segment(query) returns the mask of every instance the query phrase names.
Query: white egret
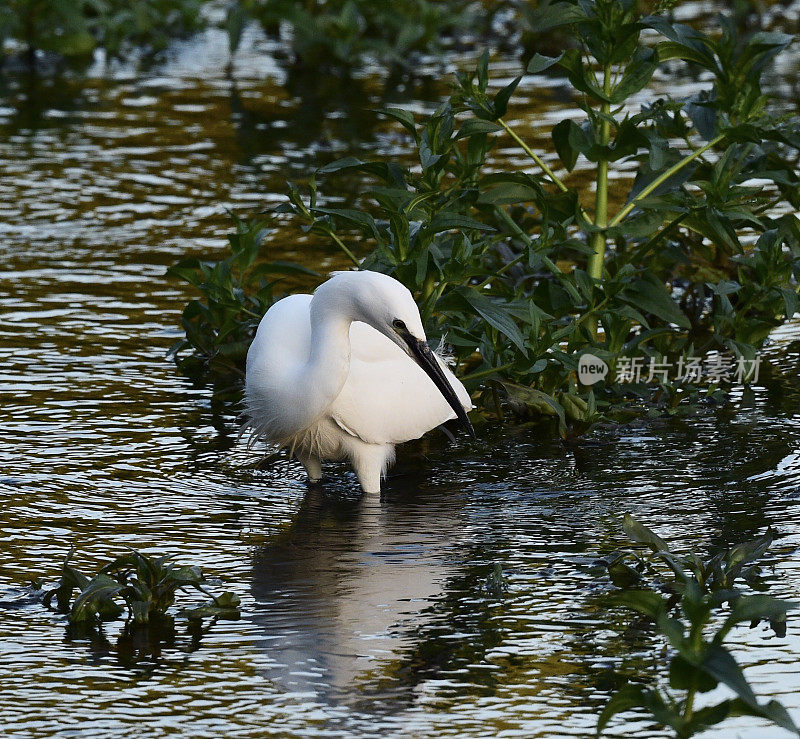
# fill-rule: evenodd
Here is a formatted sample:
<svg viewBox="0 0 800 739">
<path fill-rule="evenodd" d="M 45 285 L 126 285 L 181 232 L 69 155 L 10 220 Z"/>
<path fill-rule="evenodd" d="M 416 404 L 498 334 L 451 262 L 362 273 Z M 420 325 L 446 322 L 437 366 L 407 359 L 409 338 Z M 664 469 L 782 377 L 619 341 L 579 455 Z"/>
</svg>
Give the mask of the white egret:
<svg viewBox="0 0 800 739">
<path fill-rule="evenodd" d="M 391 276 L 369 271 L 337 272 L 311 295 L 291 295 L 272 305 L 262 320 L 247 355 L 245 401 L 249 428 L 260 438 L 291 450 L 305 468 L 312 482 L 320 478 L 322 460 L 349 459 L 365 492 L 379 492 L 381 477 L 394 460 L 394 445 L 416 438 L 455 416 L 475 436 L 466 412 L 473 407 L 467 390 L 427 344 L 420 314 L 409 290 Z"/>
</svg>

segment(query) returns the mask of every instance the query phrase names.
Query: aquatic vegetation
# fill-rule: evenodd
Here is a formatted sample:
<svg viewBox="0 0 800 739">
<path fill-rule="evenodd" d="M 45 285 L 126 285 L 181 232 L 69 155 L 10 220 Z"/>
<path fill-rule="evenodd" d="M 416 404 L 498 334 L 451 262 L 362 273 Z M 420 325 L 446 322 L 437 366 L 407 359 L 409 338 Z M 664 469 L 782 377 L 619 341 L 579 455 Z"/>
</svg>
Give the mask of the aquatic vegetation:
<svg viewBox="0 0 800 739">
<path fill-rule="evenodd" d="M 134 624 L 145 624 L 167 618 L 167 612 L 174 603 L 177 592 L 186 589 L 196 590 L 211 598 L 210 602 L 198 607 L 183 610 L 179 613 L 192 621 L 206 617 L 238 618 L 239 596 L 227 591 L 215 597 L 205 589 L 206 579 L 198 566 L 177 566 L 168 562 L 166 557 L 152 558 L 134 550 L 115 559 L 90 578 L 70 564 L 71 549 L 62 567 L 61 579 L 57 587 L 46 592 L 43 597 L 43 603 L 49 607 L 55 597 L 57 611 L 68 613 L 70 624 L 115 620 L 127 610 L 127 619 Z M 73 600 L 75 590 L 79 593 Z"/>
<path fill-rule="evenodd" d="M 192 300 L 183 311 L 182 322 L 187 338 L 178 341 L 170 350 L 181 369 L 190 375 L 199 376 L 209 372 L 217 378 L 226 378 L 230 382 L 242 377 L 247 350 L 261 318 L 272 303 L 281 296 L 274 288 L 285 277 L 316 278 L 318 273 L 300 265 L 285 261 L 257 262 L 261 246 L 268 229 L 266 222 L 235 219 L 236 232 L 229 236 L 231 255 L 220 261 L 210 261 L 193 258 L 183 260 L 169 269 L 169 274 L 185 280 L 199 289 L 205 300 Z M 189 355 L 182 354 L 186 348 L 193 350 Z"/>
<path fill-rule="evenodd" d="M 614 552 L 599 561 L 604 570 L 619 589 L 610 598 L 611 604 L 633 610 L 649 621 L 668 646 L 668 664 L 664 665 L 664 680 L 669 687 L 655 686 L 656 680 L 643 676 L 643 682 L 630 682 L 612 697 L 600 715 L 597 729 L 600 734 L 615 715 L 635 709 L 649 713 L 658 724 L 670 727 L 678 737 L 689 737 L 734 716 L 749 715 L 761 717 L 795 733 L 800 733 L 783 706 L 777 700 L 760 703 L 742 669 L 723 642 L 737 624 L 748 623 L 753 627 L 762 621 L 768 622 L 777 636 L 785 636 L 787 612 L 799 604 L 750 591 L 765 589 L 756 561 L 763 556 L 773 540 L 772 531 L 707 558 L 695 552 L 685 555 L 674 553 L 662 538 L 626 513 L 622 526 L 631 542 L 631 548 Z M 733 692 L 735 697 L 699 708 L 694 704 L 698 695 L 710 691 L 722 684 Z"/>
<path fill-rule="evenodd" d="M 740 38 L 733 21 L 720 17 L 721 34 L 707 33 L 657 15 L 641 16 L 629 0 L 599 0 L 592 3 L 565 1 L 540 4 L 534 19 L 541 30 L 558 28 L 572 38 L 572 47 L 558 57 L 533 56 L 527 74 L 553 73 L 559 66 L 574 90 L 583 120 L 562 120 L 552 129 L 552 150 L 568 173 L 582 157 L 593 172 L 594 193 L 586 193 L 555 172 L 551 152 L 536 152 L 506 119 L 523 74 L 492 94 L 488 53 L 482 56 L 473 73 L 458 75 L 453 95 L 424 121 L 397 107 L 384 110 L 414 142 L 419 154 L 419 166 L 348 158 L 321 167 L 308 184 L 307 195 L 296 185 L 276 214 L 293 214 L 310 232 L 324 235 L 358 266 L 391 274 L 409 287 L 418 300 L 429 337 L 447 337 L 465 385 L 481 392 L 480 405 L 536 416 L 551 416 L 564 436 L 569 425 L 579 431 L 602 418 L 623 418 L 632 412 L 681 412 L 681 400 L 718 399 L 734 373 L 716 373 L 704 388 L 685 375 L 670 379 L 658 367 L 679 366 L 688 359 L 719 364 L 725 356 L 739 368 L 738 381 L 753 380 L 758 351 L 774 327 L 796 314 L 800 262 L 800 221 L 788 211 L 800 205 L 800 191 L 793 157 L 800 148 L 797 120 L 784 117 L 761 83 L 774 58 L 793 41 L 787 34 L 761 32 Z M 365 209 L 320 205 L 317 180 L 357 172 L 374 180 Z M 656 71 L 699 75 L 704 81 L 689 99 L 662 98 L 637 101 Z M 497 172 L 488 165 L 488 153 L 497 142 L 511 140 L 532 162 L 526 170 Z M 608 378 L 592 387 L 580 384 L 577 372 L 579 357 L 588 353 L 609 365 Z M 608 191 L 614 168 L 628 164 L 637 169 L 626 196 L 619 202 Z M 633 357 L 642 371 L 626 376 Z M 189 337 L 183 348 L 200 345 Z"/>
<path fill-rule="evenodd" d="M 120 0 L 79 0 L 75 2 L 53 2 L 49 0 L 0 0 L 0 40 L 13 39 L 25 46 L 29 64 L 34 65 L 36 51 L 50 52 L 70 60 L 90 60 L 95 48 L 102 48 L 111 56 L 122 56 L 137 46 L 155 52 L 162 50 L 171 38 L 188 35 L 202 28 L 205 22 L 200 12 L 204 0 L 141 0 L 131 3 Z"/>
<path fill-rule="evenodd" d="M 282 24 L 291 29 L 291 50 L 296 64 L 313 69 L 338 69 L 354 67 L 369 59 L 378 60 L 388 65 L 411 69 L 410 53 L 437 51 L 440 47 L 444 36 L 479 27 L 486 28 L 493 10 L 463 0 L 444 2 L 440 0 L 328 0 L 322 2 L 298 2 L 294 0 L 237 0 L 229 8 L 227 23 L 231 53 L 235 54 L 245 23 L 250 19 L 256 19 L 268 34 L 277 35 Z"/>
</svg>

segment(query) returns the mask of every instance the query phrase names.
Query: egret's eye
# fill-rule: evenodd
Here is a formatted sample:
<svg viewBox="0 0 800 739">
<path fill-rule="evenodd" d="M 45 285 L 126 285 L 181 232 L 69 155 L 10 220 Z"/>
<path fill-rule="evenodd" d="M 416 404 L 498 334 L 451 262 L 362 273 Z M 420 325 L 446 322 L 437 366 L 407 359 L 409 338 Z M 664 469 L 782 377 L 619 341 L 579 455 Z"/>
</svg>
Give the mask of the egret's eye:
<svg viewBox="0 0 800 739">
<path fill-rule="evenodd" d="M 398 330 L 401 331 L 406 331 L 407 329 L 405 324 L 402 320 L 398 319 L 395 319 L 392 323 L 393 327 Z"/>
</svg>

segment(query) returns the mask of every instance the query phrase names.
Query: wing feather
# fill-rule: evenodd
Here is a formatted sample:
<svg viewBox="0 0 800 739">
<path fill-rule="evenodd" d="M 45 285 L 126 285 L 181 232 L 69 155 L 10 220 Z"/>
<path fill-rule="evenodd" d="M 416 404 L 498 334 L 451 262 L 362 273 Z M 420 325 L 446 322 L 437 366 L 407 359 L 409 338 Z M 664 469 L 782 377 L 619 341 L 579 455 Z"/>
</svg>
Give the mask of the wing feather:
<svg viewBox="0 0 800 739">
<path fill-rule="evenodd" d="M 367 324 L 355 321 L 350 328 L 351 358 L 349 374 L 342 391 L 330 408 L 331 418 L 346 432 L 372 444 L 400 443 L 417 438 L 449 419 L 455 418 L 455 414 L 431 380 L 419 366 L 393 342 Z M 439 360 L 445 374 L 465 408 L 472 409 L 472 403 L 466 390 L 440 358 Z"/>
</svg>

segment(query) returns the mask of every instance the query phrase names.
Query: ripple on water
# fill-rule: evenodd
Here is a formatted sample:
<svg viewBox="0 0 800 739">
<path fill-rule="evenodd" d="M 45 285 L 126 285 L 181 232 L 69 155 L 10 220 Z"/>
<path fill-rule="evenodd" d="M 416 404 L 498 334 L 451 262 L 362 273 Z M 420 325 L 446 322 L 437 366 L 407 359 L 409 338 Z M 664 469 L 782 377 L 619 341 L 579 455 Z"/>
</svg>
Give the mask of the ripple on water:
<svg viewBox="0 0 800 739">
<path fill-rule="evenodd" d="M 215 254 L 230 228 L 225 207 L 250 213 L 280 199 L 287 179 L 301 179 L 323 159 L 361 152 L 355 139 L 401 160 L 411 157 L 407 140 L 355 109 L 380 104 L 379 84 L 362 78 L 334 116 L 308 115 L 309 102 L 279 86 L 292 81 L 274 60 L 244 45 L 234 85 L 223 77 L 225 38 L 210 32 L 151 75 L 112 74 L 37 91 L 47 104 L 38 113 L 19 80 L 0 104 L 0 398 L 4 410 L 0 454 L 0 682 L 0 712 L 8 734 L 161 735 L 191 728 L 192 736 L 255 735 L 270 731 L 301 736 L 465 735 L 590 736 L 623 659 L 647 666 L 657 657 L 648 647 L 623 644 L 588 566 L 597 554 L 620 543 L 618 515 L 629 510 L 680 546 L 718 546 L 773 526 L 783 535 L 770 559 L 775 592 L 790 595 L 800 586 L 798 499 L 800 484 L 796 327 L 778 337 L 787 350 L 773 361 L 787 372 L 775 385 L 737 399 L 742 411 L 732 419 L 710 408 L 691 420 L 633 425 L 597 434 L 593 442 L 566 448 L 527 427 L 481 430 L 479 443 L 462 440 L 451 446 L 438 434 L 404 448 L 382 499 L 353 495 L 354 477 L 340 467 L 325 488 L 307 490 L 299 467 L 281 458 L 262 469 L 236 438 L 236 408 L 224 407 L 180 376 L 163 355 L 179 334 L 179 313 L 191 293 L 164 276 L 165 268 L 183 254 Z M 61 560 L 75 542 L 75 564 L 89 570 L 130 546 L 197 564 L 243 598 L 242 619 L 218 623 L 198 640 L 179 622 L 176 632 L 134 642 L 114 623 L 90 638 L 67 632 L 63 617 L 39 607 L 29 581 L 55 582 Z M 800 721 L 799 640 L 792 622 L 786 640 L 743 629 L 735 633 L 736 651 L 760 693 L 779 696 Z M 551 123 L 570 115 L 562 84 L 536 77 L 512 112 L 533 142 L 547 136 Z M 282 231 L 274 239 L 274 251 L 325 270 L 337 262 L 319 246 Z M 495 564 L 501 564 L 510 589 L 501 600 L 487 594 L 484 581 Z M 416 112 L 429 111 L 444 87 L 406 105 Z M 741 719 L 736 728 L 742 736 L 768 736 L 764 729 Z M 657 735 L 647 723 L 629 722 L 630 735 Z M 496 164 L 514 162 L 518 152 L 499 147 Z M 251 36 L 249 43 L 274 52 L 268 41 Z"/>
</svg>

